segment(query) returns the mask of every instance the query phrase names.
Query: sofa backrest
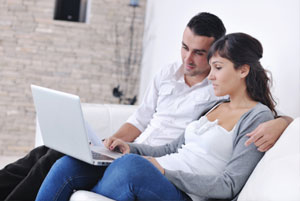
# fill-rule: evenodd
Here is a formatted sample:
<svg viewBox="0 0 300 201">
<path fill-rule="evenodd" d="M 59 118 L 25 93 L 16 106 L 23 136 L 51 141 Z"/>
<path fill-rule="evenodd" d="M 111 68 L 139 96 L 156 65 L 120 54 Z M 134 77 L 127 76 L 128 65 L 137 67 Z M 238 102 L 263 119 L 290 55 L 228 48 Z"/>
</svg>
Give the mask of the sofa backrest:
<svg viewBox="0 0 300 201">
<path fill-rule="evenodd" d="M 298 117 L 290 124 L 276 143 L 264 156 L 258 164 L 245 185 L 239 196 L 238 201 L 280 201 L 284 200 L 289 201 L 300 201 L 300 117 Z"/>
</svg>

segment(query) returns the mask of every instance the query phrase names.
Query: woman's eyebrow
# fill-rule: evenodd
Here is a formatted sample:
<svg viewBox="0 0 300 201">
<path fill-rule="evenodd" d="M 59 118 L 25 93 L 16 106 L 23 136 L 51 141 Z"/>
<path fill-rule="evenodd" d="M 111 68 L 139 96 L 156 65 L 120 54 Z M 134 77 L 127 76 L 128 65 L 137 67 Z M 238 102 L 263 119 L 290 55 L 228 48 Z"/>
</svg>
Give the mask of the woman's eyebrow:
<svg viewBox="0 0 300 201">
<path fill-rule="evenodd" d="M 223 62 L 219 61 L 215 61 L 213 62 L 212 63 L 212 64 L 219 63 L 223 64 Z"/>
</svg>

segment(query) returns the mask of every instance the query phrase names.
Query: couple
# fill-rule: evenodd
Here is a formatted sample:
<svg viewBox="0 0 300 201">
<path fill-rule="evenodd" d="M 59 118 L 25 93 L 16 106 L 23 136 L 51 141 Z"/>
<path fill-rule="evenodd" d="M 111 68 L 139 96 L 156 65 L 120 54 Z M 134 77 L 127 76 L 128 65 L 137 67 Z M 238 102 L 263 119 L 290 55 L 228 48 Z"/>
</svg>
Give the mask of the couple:
<svg viewBox="0 0 300 201">
<path fill-rule="evenodd" d="M 260 124 L 276 117 L 275 105 L 269 87 L 269 79 L 259 61 L 262 57 L 263 49 L 258 40 L 244 33 L 235 33 L 226 35 L 214 42 L 214 37 L 197 34 L 196 29 L 189 23 L 184 32 L 182 47 L 183 66 L 180 70 L 184 70 L 185 82 L 192 86 L 198 76 L 203 74 L 212 84 L 214 94 L 219 97 L 230 96 L 226 99 L 214 100 L 201 106 L 203 112 L 198 120 L 193 121 L 187 125 L 184 133 L 170 143 L 159 146 L 152 146 L 135 143 L 128 143 L 118 138 L 113 137 L 105 140 L 106 147 L 112 150 L 117 148 L 126 155 L 114 161 L 109 167 L 101 167 L 93 166 L 67 156 L 62 157 L 52 167 L 40 188 L 36 200 L 68 200 L 74 190 L 87 189 L 111 198 L 117 200 L 197 200 L 216 199 L 231 200 L 236 198 L 255 167 L 264 154 L 253 145 L 244 146 L 248 138 L 247 134 L 251 132 Z M 200 58 L 205 58 L 209 64 L 206 69 L 196 69 L 200 62 Z M 209 14 L 199 14 L 195 19 L 202 15 L 213 17 Z M 205 44 L 200 48 L 196 48 L 196 44 Z M 155 101 L 164 103 L 163 97 Z M 213 43 L 211 47 L 206 49 L 203 47 L 208 47 Z M 189 75 L 192 79 L 187 80 Z"/>
<path fill-rule="evenodd" d="M 276 141 L 291 120 L 286 117 L 279 118 L 260 124 L 266 120 L 253 120 L 249 122 L 251 118 L 256 112 L 244 114 L 241 120 L 237 123 L 240 113 L 232 114 L 233 116 L 222 121 L 222 117 L 218 116 L 219 112 L 227 115 L 231 113 L 218 111 L 226 109 L 234 101 L 222 103 L 202 118 L 201 123 L 193 123 L 187 127 L 185 136 L 181 134 L 190 122 L 199 118 L 200 114 L 206 111 L 219 100 L 225 100 L 215 96 L 213 88 L 207 78 L 211 68 L 208 64 L 207 58 L 208 50 L 214 42 L 225 34 L 225 28 L 222 22 L 217 16 L 207 13 L 200 13 L 191 19 L 184 31 L 182 45 L 182 64 L 172 64 L 157 74 L 148 90 L 142 103 L 136 112 L 119 130 L 114 136 L 106 140 L 106 146 L 113 148 L 118 142 L 117 138 L 130 142 L 136 139 L 136 142 L 151 145 L 162 145 L 178 138 L 178 146 L 184 142 L 183 149 L 189 142 L 199 140 L 201 146 L 189 145 L 191 150 L 198 149 L 190 155 L 179 155 L 185 160 L 191 158 L 191 162 L 202 153 L 204 148 L 216 148 L 221 146 L 217 141 L 206 142 L 203 138 L 208 135 L 201 135 L 200 125 L 205 123 L 206 127 L 211 125 L 214 119 L 219 119 L 215 126 L 219 130 L 226 132 L 233 136 L 231 144 L 223 144 L 235 150 L 238 148 L 246 151 L 240 152 L 237 156 L 228 152 L 216 161 L 219 165 L 210 164 L 213 159 L 210 155 L 208 161 L 201 171 L 212 171 L 212 175 L 221 170 L 225 163 L 224 157 L 238 158 L 242 157 L 247 161 L 247 157 L 254 158 L 263 154 L 256 151 L 251 155 L 246 154 L 247 149 L 253 150 L 257 149 L 262 152 L 268 150 Z M 34 200 L 41 183 L 52 165 L 62 154 L 45 147 L 38 147 L 32 151 L 25 157 L 14 163 L 10 164 L 0 171 L 0 200 Z M 170 181 L 176 185 L 170 187 L 179 191 L 186 197 L 185 193 L 194 194 L 195 189 L 189 187 L 192 183 L 176 179 L 184 176 L 188 180 L 195 175 L 189 171 L 198 171 L 198 167 L 194 169 L 194 164 L 180 166 L 184 171 L 171 170 L 171 168 L 179 166 L 174 160 L 174 154 L 160 158 L 148 158 L 150 162 L 159 167 L 165 174 L 166 182 Z M 87 186 L 83 189 L 91 189 L 102 176 L 105 168 L 93 167 L 97 176 L 92 175 L 92 179 L 87 181 Z M 109 166 L 104 176 L 108 174 L 109 170 L 115 166 L 121 161 L 131 157 L 138 157 L 132 161 L 145 160 L 135 155 L 126 155 Z M 44 187 L 58 165 L 65 160 L 75 163 L 79 162 L 67 157 L 61 160 L 54 166 L 44 184 Z M 217 85 L 217 79 L 211 74 L 209 78 L 213 81 L 216 92 L 224 85 Z M 130 144 L 131 152 L 143 151 L 140 145 Z M 202 181 L 210 192 L 209 186 L 214 185 L 212 180 L 208 178 Z M 128 164 L 131 168 L 125 168 L 125 163 L 121 162 L 124 170 L 138 171 L 134 165 Z M 166 147 L 170 152 L 176 150 L 175 144 L 171 144 Z M 244 178 L 245 174 L 239 175 L 243 169 L 242 165 L 235 174 Z M 245 144 L 255 143 L 256 147 L 252 144 L 246 148 L 243 143 L 249 137 Z M 212 63 L 212 73 L 220 72 L 213 68 L 216 63 Z M 164 154 L 161 150 L 152 156 L 158 156 Z M 249 93 L 256 89 L 256 85 L 251 86 Z M 261 102 L 268 106 L 264 101 L 254 99 L 254 101 Z M 78 167 L 84 168 L 86 166 L 78 163 Z M 227 58 L 231 63 L 236 62 L 231 58 Z M 258 104 L 251 111 L 257 111 Z M 215 150 L 206 154 L 214 155 Z M 237 135 L 242 128 L 243 134 Z M 153 155 L 147 151 L 144 155 Z M 193 138 L 193 132 L 198 133 Z M 115 190 L 120 193 L 120 187 Z M 228 174 L 225 178 L 232 178 Z M 231 129 L 232 124 L 235 124 L 234 128 Z M 234 193 L 238 192 L 236 186 Z M 217 55 L 212 55 L 211 63 L 212 59 Z M 230 112 L 236 111 L 230 108 Z M 205 165 L 201 161 L 196 162 Z M 236 162 L 228 164 L 236 165 Z M 207 116 L 207 123 L 204 120 Z M 42 196 L 43 186 L 40 195 Z M 264 95 L 269 95 L 260 91 Z M 243 135 L 247 133 L 247 138 Z M 221 58 L 225 55 L 220 54 Z M 263 97 L 260 93 L 259 98 Z M 105 182 L 104 178 L 100 181 Z"/>
</svg>

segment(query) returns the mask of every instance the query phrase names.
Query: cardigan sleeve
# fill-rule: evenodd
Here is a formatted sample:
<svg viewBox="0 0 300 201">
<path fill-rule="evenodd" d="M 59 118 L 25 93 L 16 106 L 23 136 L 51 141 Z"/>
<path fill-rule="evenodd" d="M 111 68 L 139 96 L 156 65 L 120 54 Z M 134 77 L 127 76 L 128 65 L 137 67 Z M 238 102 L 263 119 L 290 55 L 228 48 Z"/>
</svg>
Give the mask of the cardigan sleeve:
<svg viewBox="0 0 300 201">
<path fill-rule="evenodd" d="M 158 146 L 153 146 L 142 144 L 132 143 L 128 143 L 128 144 L 130 147 L 130 151 L 131 153 L 135 153 L 140 155 L 157 157 L 164 156 L 164 155 L 177 152 L 179 148 L 183 145 L 185 141 L 184 134 L 183 134 L 178 137 L 178 138 L 174 140 L 170 143 L 164 145 Z"/>
<path fill-rule="evenodd" d="M 237 125 L 235 132 L 236 136 L 234 140 L 232 157 L 227 164 L 223 172 L 216 175 L 197 175 L 180 171 L 165 170 L 165 176 L 176 186 L 181 190 L 189 194 L 193 194 L 201 197 L 219 199 L 232 199 L 236 197 L 246 182 L 248 178 L 263 155 L 263 153 L 258 151 L 254 143 L 246 147 L 244 143 L 249 138 L 245 135 L 253 130 L 261 123 L 273 119 L 273 116 L 270 110 L 260 103 L 260 107 L 256 108 L 256 110 L 242 116 Z"/>
</svg>

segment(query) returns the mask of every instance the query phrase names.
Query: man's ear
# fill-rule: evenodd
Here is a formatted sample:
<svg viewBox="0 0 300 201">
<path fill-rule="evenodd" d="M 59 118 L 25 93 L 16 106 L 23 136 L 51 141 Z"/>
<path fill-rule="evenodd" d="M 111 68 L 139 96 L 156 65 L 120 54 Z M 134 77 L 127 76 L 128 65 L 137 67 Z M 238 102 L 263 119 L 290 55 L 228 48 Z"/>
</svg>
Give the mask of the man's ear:
<svg viewBox="0 0 300 201">
<path fill-rule="evenodd" d="M 247 64 L 242 65 L 239 69 L 240 71 L 240 74 L 241 78 L 245 78 L 249 73 L 250 69 L 250 66 Z"/>
</svg>

